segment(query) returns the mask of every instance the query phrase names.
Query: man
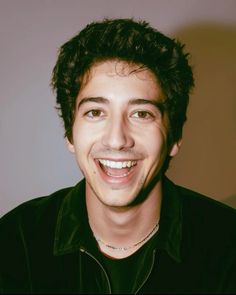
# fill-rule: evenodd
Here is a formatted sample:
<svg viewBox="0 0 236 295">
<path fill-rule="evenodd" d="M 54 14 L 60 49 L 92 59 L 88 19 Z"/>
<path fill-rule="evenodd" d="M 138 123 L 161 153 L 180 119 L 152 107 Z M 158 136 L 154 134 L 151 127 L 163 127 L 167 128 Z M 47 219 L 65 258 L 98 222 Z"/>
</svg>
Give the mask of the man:
<svg viewBox="0 0 236 295">
<path fill-rule="evenodd" d="M 12 292 L 71 293 L 184 293 L 223 293 L 236 291 L 236 231 L 236 217 L 235 210 L 206 197 L 176 185 L 164 176 L 170 160 L 178 153 L 181 143 L 183 125 L 186 119 L 186 111 L 190 91 L 194 84 L 191 67 L 188 63 L 188 54 L 184 53 L 182 44 L 165 36 L 142 21 L 136 22 L 130 19 L 115 19 L 92 23 L 61 47 L 57 63 L 53 72 L 52 85 L 56 92 L 58 107 L 64 122 L 66 138 L 69 150 L 74 154 L 85 179 L 74 187 L 63 189 L 47 197 L 41 197 L 24 203 L 3 217 L 0 224 L 1 239 L 0 282 L 2 293 Z"/>
</svg>

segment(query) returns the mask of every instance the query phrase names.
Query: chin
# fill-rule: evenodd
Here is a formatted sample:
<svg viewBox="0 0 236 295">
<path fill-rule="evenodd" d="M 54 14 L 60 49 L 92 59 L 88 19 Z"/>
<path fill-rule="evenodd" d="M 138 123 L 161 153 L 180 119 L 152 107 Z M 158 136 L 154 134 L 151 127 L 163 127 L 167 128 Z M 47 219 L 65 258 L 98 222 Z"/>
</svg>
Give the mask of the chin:
<svg viewBox="0 0 236 295">
<path fill-rule="evenodd" d="M 130 192 L 132 191 L 125 189 L 110 188 L 110 189 L 103 190 L 99 190 L 97 193 L 95 192 L 98 199 L 101 203 L 107 206 L 116 207 L 125 207 L 129 206 L 133 203 L 136 198 L 138 194 L 134 191 Z"/>
</svg>

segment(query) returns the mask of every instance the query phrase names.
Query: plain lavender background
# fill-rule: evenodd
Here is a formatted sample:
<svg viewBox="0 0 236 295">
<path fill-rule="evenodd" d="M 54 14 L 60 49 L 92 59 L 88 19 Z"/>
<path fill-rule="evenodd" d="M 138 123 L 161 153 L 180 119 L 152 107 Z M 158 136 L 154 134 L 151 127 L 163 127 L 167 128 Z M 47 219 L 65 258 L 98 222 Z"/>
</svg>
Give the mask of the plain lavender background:
<svg viewBox="0 0 236 295">
<path fill-rule="evenodd" d="M 223 0 L 93 0 L 0 0 L 0 140 L 0 216 L 19 204 L 32 198 L 50 193 L 62 187 L 74 185 L 82 176 L 76 165 L 73 155 L 68 152 L 64 141 L 62 124 L 54 108 L 55 98 L 49 87 L 51 73 L 56 57 L 58 47 L 71 37 L 89 22 L 107 17 L 132 17 L 145 19 L 162 32 L 177 37 L 184 42 L 191 53 L 196 79 L 196 88 L 192 96 L 189 111 L 189 120 L 185 128 L 183 146 L 181 152 L 172 163 L 168 175 L 176 182 L 236 207 L 236 163 L 235 159 L 236 145 L 236 34 L 236 0 Z"/>
</svg>

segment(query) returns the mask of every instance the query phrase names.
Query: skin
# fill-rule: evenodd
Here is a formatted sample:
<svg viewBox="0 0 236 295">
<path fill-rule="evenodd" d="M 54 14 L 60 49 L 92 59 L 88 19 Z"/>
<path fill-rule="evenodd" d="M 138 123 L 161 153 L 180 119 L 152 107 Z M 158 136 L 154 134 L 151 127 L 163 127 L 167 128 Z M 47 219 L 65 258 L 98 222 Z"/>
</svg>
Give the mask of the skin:
<svg viewBox="0 0 236 295">
<path fill-rule="evenodd" d="M 110 245 L 121 246 L 131 245 L 139 241 L 149 233 L 159 219 L 160 213 L 162 193 L 161 188 L 161 168 L 165 159 L 168 154 L 173 157 L 177 154 L 180 144 L 175 142 L 171 147 L 167 146 L 168 120 L 166 114 L 161 112 L 158 106 L 164 99 L 161 89 L 153 73 L 146 69 L 138 70 L 138 65 L 131 65 L 121 61 L 112 60 L 94 65 L 85 77 L 78 95 L 75 114 L 75 120 L 73 126 L 73 142 L 68 142 L 68 148 L 75 156 L 78 164 L 85 177 L 86 183 L 86 201 L 90 225 L 95 235 Z M 99 159 L 111 160 L 115 162 L 120 161 L 133 161 L 136 165 L 131 169 L 124 169 L 123 173 L 110 169 L 108 176 L 99 163 Z M 112 257 L 121 258 L 132 254 L 137 248 L 119 253 L 100 245 L 102 251 Z M 147 196 L 140 202 L 136 202 L 143 191 L 148 191 Z M 151 186 L 153 179 L 157 179 L 156 184 Z"/>
</svg>

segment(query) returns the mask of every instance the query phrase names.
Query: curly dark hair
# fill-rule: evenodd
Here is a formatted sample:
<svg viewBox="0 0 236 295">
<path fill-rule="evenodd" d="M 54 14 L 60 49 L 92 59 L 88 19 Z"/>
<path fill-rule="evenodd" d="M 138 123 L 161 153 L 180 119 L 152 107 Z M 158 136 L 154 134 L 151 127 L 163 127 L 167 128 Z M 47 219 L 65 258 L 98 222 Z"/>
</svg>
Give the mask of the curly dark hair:
<svg viewBox="0 0 236 295">
<path fill-rule="evenodd" d="M 72 129 L 74 118 L 76 99 L 79 92 L 84 75 L 95 63 L 108 60 L 116 59 L 143 66 L 153 72 L 159 82 L 165 97 L 165 107 L 170 125 L 169 139 L 171 143 L 175 142 L 181 138 L 183 125 L 186 120 L 186 112 L 189 99 L 189 93 L 194 84 L 193 76 L 191 67 L 188 62 L 188 58 L 189 54 L 183 52 L 184 45 L 174 39 L 169 38 L 150 26 L 146 21 L 135 21 L 132 19 L 105 19 L 99 22 L 92 22 L 60 48 L 57 62 L 53 70 L 52 80 L 51 84 L 56 93 L 58 109 L 61 117 L 63 118 L 65 130 L 65 136 L 72 142 Z"/>
</svg>

